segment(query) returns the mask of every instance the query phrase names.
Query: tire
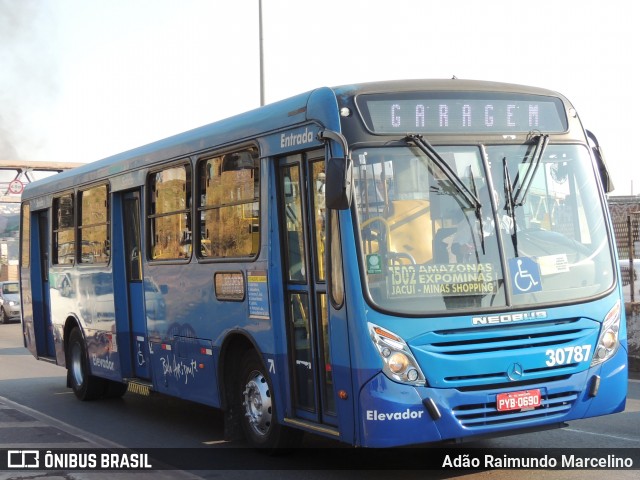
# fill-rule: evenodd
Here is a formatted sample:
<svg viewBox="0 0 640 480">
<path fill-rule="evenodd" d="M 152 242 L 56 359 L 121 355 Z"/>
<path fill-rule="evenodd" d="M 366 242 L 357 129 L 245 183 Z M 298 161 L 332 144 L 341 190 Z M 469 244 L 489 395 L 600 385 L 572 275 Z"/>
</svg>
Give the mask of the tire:
<svg viewBox="0 0 640 480">
<path fill-rule="evenodd" d="M 244 355 L 240 364 L 236 398 L 241 416 L 240 422 L 247 442 L 253 447 L 266 450 L 270 453 L 276 453 L 300 444 L 303 432 L 280 425 L 277 420 L 275 399 L 271 382 L 267 373 L 257 353 L 253 350 L 249 350 Z"/>
<path fill-rule="evenodd" d="M 8 317 L 5 312 L 4 307 L 0 307 L 0 324 L 7 323 L 8 321 Z"/>
<path fill-rule="evenodd" d="M 77 398 L 83 401 L 93 400 L 102 397 L 106 391 L 107 381 L 104 379 L 90 375 L 89 362 L 84 340 L 79 328 L 75 327 L 71 332 L 67 349 L 67 363 L 69 384 Z"/>
</svg>

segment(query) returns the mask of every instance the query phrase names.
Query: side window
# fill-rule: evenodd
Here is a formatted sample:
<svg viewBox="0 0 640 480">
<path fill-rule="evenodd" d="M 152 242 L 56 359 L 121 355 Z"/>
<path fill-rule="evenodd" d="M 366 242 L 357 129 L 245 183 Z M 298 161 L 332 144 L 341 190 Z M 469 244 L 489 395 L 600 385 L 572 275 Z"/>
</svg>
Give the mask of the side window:
<svg viewBox="0 0 640 480">
<path fill-rule="evenodd" d="M 325 170 L 324 158 L 320 161 L 313 161 L 311 164 L 313 192 L 311 197 L 313 202 L 314 214 L 315 249 L 316 267 L 317 270 L 316 275 L 318 281 L 326 281 L 326 261 L 325 257 L 326 243 L 326 225 L 325 190 Z"/>
<path fill-rule="evenodd" d="M 110 255 L 108 190 L 106 185 L 104 185 L 79 192 L 79 205 L 80 209 L 78 231 L 79 229 L 80 254 L 79 263 L 108 263 Z"/>
<path fill-rule="evenodd" d="M 260 187 L 259 176 L 259 158 L 257 149 L 249 148 L 244 150 L 206 159 L 200 162 L 198 168 L 200 191 L 199 190 L 200 241 L 198 255 L 204 258 L 218 258 L 251 257 L 257 255 L 259 248 L 260 213 L 259 196 Z"/>
<path fill-rule="evenodd" d="M 192 234 L 190 209 L 191 205 L 191 170 L 189 165 L 181 165 L 167 168 L 151 174 L 149 179 L 150 187 L 149 218 L 150 238 L 150 254 L 152 260 L 161 260 L 184 259 L 190 258 L 192 249 Z"/>
<path fill-rule="evenodd" d="M 52 263 L 55 265 L 72 264 L 75 262 L 75 239 L 73 193 L 53 199 L 53 247 L 52 249 L 53 255 Z"/>
<path fill-rule="evenodd" d="M 21 268 L 25 268 L 30 266 L 30 205 L 26 203 L 22 205 L 22 222 L 21 226 L 22 230 L 21 235 Z"/>
<path fill-rule="evenodd" d="M 339 307 L 343 304 L 345 295 L 344 290 L 344 284 L 342 262 L 342 253 L 340 241 L 340 236 L 338 212 L 334 210 L 330 211 L 331 241 L 331 296 L 334 306 Z"/>
</svg>

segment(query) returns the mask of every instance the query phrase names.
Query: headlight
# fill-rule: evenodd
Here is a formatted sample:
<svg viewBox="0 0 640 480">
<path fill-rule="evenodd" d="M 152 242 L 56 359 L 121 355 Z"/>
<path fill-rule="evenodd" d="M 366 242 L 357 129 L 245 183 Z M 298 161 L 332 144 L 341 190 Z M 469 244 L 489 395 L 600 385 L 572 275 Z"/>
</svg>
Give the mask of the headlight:
<svg viewBox="0 0 640 480">
<path fill-rule="evenodd" d="M 401 374 L 406 371 L 409 364 L 409 360 L 405 354 L 400 352 L 394 352 L 388 359 L 387 363 L 391 371 L 395 374 Z"/>
<path fill-rule="evenodd" d="M 16 306 L 18 303 L 15 301 L 9 301 L 9 305 L 12 306 Z"/>
<path fill-rule="evenodd" d="M 426 380 L 417 362 L 405 341 L 400 337 L 391 332 L 376 325 L 368 323 L 371 338 L 379 353 L 383 361 L 383 371 L 387 377 L 395 381 L 416 386 L 425 386 Z"/>
<path fill-rule="evenodd" d="M 616 352 L 620 344 L 619 339 L 619 335 L 621 316 L 621 306 L 619 300 L 608 313 L 605 318 L 602 325 L 601 331 L 595 351 L 591 366 L 595 366 L 611 358 Z"/>
</svg>

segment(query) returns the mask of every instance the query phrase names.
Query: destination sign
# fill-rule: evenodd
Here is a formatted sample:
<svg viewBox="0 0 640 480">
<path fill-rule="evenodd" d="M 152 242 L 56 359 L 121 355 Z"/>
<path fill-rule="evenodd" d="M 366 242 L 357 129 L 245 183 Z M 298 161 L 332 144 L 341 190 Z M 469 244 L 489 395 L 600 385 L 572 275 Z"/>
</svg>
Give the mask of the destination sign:
<svg viewBox="0 0 640 480">
<path fill-rule="evenodd" d="M 389 267 L 390 279 L 389 289 L 388 293 L 390 297 L 438 296 L 459 296 L 495 294 L 497 289 L 497 273 L 492 263 L 481 263 L 479 264 L 435 264 L 413 265 L 396 265 Z"/>
<path fill-rule="evenodd" d="M 473 133 L 477 134 L 526 133 L 536 130 L 546 133 L 566 132 L 568 125 L 563 103 L 559 98 L 534 95 L 495 93 L 487 92 L 417 92 L 362 95 L 356 98 L 356 103 L 366 126 L 371 132 L 382 134 L 415 133 L 444 134 L 458 134 Z"/>
</svg>

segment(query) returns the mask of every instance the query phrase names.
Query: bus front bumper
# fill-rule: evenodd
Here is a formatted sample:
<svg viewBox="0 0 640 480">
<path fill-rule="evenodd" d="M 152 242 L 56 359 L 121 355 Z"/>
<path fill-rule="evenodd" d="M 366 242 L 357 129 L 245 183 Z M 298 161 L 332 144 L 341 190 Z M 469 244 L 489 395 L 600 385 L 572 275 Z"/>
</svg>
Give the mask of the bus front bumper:
<svg viewBox="0 0 640 480">
<path fill-rule="evenodd" d="M 439 389 L 427 387 L 414 387 L 393 382 L 381 373 L 372 378 L 361 390 L 359 405 L 360 445 L 364 447 L 390 447 L 462 439 L 481 436 L 499 436 L 511 430 L 528 430 L 543 429 L 572 420 L 624 411 L 628 377 L 626 349 L 620 348 L 617 354 L 605 363 L 559 380 L 549 381 L 541 378 L 539 383 L 522 387 L 463 391 L 456 389 Z M 497 411 L 497 394 L 521 391 L 539 388 L 542 399 L 540 407 L 519 410 Z"/>
</svg>

